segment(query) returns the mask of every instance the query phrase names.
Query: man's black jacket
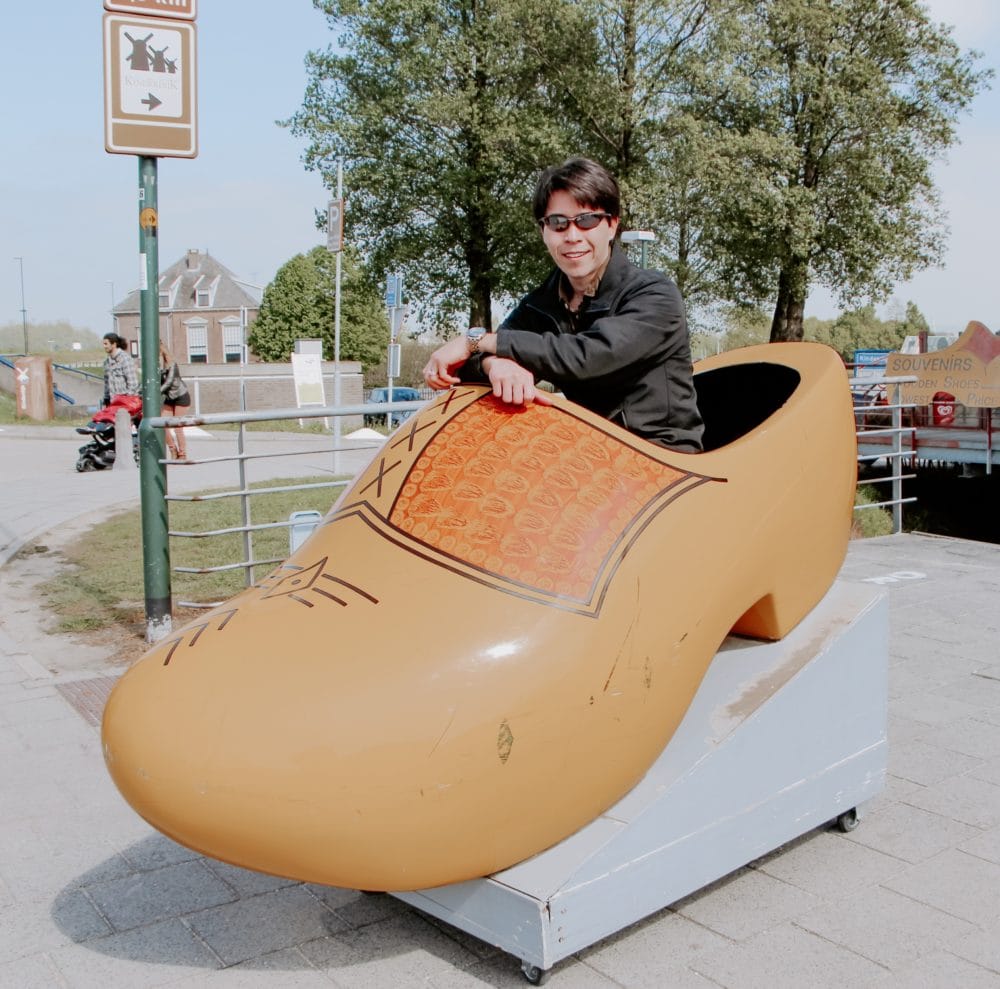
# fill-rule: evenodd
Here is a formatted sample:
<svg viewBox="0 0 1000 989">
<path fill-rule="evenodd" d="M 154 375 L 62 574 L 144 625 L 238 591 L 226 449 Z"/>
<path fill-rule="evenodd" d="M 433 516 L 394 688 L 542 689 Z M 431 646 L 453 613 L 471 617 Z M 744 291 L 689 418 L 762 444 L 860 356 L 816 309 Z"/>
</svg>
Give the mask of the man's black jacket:
<svg viewBox="0 0 1000 989">
<path fill-rule="evenodd" d="M 571 314 L 560 299 L 560 272 L 557 268 L 542 285 L 525 297 L 497 330 L 497 356 L 509 358 L 560 389 L 569 399 L 659 445 L 693 452 L 700 451 L 703 428 L 693 384 L 689 340 L 682 298 L 675 284 L 662 273 L 636 268 L 616 246 L 594 297 L 586 298 L 578 313 Z"/>
</svg>

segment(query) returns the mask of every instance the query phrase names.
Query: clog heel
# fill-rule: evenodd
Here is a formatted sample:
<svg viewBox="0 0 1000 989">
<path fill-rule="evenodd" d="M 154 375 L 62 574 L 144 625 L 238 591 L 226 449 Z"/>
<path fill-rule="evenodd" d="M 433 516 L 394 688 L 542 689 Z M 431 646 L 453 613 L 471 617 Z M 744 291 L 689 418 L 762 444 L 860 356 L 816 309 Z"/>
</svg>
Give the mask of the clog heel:
<svg viewBox="0 0 1000 989">
<path fill-rule="evenodd" d="M 843 561 L 850 529 L 856 458 L 851 403 L 843 365 L 832 349 L 805 343 L 768 345 L 724 354 L 698 365 L 695 379 L 706 424 L 706 453 L 689 455 L 662 450 L 565 401 L 518 410 L 500 405 L 484 387 L 463 386 L 441 394 L 398 429 L 297 552 L 263 581 L 159 643 L 121 679 L 104 711 L 103 740 L 108 769 L 128 802 L 155 827 L 193 849 L 241 866 L 303 880 L 362 889 L 413 890 L 490 874 L 539 852 L 587 824 L 633 787 L 671 738 L 724 637 L 731 631 L 770 638 L 783 636 L 821 599 Z"/>
</svg>

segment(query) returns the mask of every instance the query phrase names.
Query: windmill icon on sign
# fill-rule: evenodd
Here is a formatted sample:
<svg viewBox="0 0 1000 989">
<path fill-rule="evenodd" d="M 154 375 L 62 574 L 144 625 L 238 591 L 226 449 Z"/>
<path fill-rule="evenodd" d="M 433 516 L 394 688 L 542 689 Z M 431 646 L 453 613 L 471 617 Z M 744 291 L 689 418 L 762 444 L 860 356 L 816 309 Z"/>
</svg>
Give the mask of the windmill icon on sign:
<svg viewBox="0 0 1000 989">
<path fill-rule="evenodd" d="M 150 71 L 150 50 L 147 43 L 153 38 L 152 32 L 139 39 L 133 37 L 128 31 L 123 31 L 124 35 L 132 45 L 132 51 L 124 57 L 133 71 Z"/>
<path fill-rule="evenodd" d="M 132 74 L 147 73 L 169 76 L 175 75 L 178 70 L 178 57 L 167 57 L 170 50 L 170 38 L 154 37 L 154 32 L 150 31 L 143 36 L 135 35 L 124 29 L 121 36 L 130 44 L 122 44 L 123 59 L 128 65 Z M 136 79 L 136 88 L 145 88 L 146 94 L 138 99 L 138 104 L 145 107 L 147 112 L 152 112 L 164 105 L 164 99 L 154 91 L 160 86 L 151 80 L 144 83 Z"/>
</svg>

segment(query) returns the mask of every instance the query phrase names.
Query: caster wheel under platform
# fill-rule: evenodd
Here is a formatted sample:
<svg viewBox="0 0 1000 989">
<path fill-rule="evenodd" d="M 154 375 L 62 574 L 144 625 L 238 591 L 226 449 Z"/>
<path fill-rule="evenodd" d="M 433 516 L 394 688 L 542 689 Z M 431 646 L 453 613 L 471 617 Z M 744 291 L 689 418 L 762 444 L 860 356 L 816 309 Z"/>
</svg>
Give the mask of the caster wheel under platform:
<svg viewBox="0 0 1000 989">
<path fill-rule="evenodd" d="M 551 973 L 551 969 L 542 969 L 536 965 L 528 962 L 522 962 L 521 967 L 522 974 L 527 982 L 533 985 L 543 985 L 547 983 Z"/>
</svg>

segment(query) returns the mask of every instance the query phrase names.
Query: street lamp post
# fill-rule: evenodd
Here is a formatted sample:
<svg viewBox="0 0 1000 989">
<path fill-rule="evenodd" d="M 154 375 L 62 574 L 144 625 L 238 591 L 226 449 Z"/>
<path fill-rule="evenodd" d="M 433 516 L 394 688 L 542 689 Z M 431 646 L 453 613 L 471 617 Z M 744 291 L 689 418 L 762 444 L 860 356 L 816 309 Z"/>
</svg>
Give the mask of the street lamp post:
<svg viewBox="0 0 1000 989">
<path fill-rule="evenodd" d="M 643 230 L 635 231 L 623 231 L 620 236 L 622 242 L 626 244 L 636 243 L 640 243 L 640 267 L 645 269 L 647 265 L 647 244 L 656 240 L 656 236 L 653 231 Z"/>
<path fill-rule="evenodd" d="M 15 257 L 14 260 L 18 261 L 20 266 L 20 276 L 21 298 L 22 305 L 21 309 L 24 341 L 24 355 L 28 356 L 28 332 L 26 316 L 23 267 L 23 257 Z"/>
</svg>

